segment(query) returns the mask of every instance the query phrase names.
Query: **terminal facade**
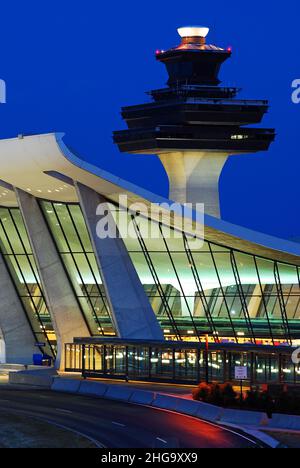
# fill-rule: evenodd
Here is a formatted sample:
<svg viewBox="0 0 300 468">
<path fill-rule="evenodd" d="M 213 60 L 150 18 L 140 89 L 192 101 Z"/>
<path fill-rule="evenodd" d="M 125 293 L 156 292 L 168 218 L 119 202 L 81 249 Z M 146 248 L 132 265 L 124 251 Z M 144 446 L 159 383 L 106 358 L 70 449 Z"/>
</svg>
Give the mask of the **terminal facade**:
<svg viewBox="0 0 300 468">
<path fill-rule="evenodd" d="M 207 29 L 191 27 L 178 30 L 183 40 L 179 46 L 167 51 L 157 51 L 156 59 L 166 65 L 169 77 L 167 88 L 149 92 L 153 102 L 121 109 L 129 130 L 114 132 L 114 141 L 122 151 L 137 154 L 157 154 L 166 170 L 170 181 L 170 199 L 164 199 L 82 161 L 65 146 L 62 134 L 37 135 L 0 141 L 1 178 L 0 185 L 0 362 L 31 364 L 33 354 L 38 352 L 54 359 L 56 368 L 82 372 L 94 376 L 126 376 L 143 379 L 196 382 L 203 379 L 224 381 L 232 378 L 235 365 L 247 365 L 251 382 L 284 381 L 298 382 L 300 368 L 291 362 L 291 354 L 300 342 L 300 245 L 259 233 L 222 221 L 218 185 L 219 177 L 228 157 L 268 150 L 275 137 L 274 129 L 255 128 L 268 110 L 268 102 L 236 99 L 238 89 L 221 87 L 218 75 L 220 67 L 231 55 L 231 50 L 206 44 Z M 173 202 L 204 203 L 204 237 L 195 210 L 185 214 L 191 229 L 182 230 L 182 215 L 178 212 L 169 213 Z M 108 216 L 118 235 L 114 238 L 98 236 L 97 224 Z M 120 219 L 131 224 L 135 236 L 124 237 Z M 163 203 L 163 213 L 153 214 L 149 207 Z M 159 234 L 154 237 L 143 236 L 150 226 Z M 201 248 L 195 241 L 195 231 L 201 241 Z M 144 209 L 129 209 L 139 203 Z M 129 204 L 123 207 L 124 194 Z M 105 210 L 99 214 L 99 204 Z"/>
</svg>

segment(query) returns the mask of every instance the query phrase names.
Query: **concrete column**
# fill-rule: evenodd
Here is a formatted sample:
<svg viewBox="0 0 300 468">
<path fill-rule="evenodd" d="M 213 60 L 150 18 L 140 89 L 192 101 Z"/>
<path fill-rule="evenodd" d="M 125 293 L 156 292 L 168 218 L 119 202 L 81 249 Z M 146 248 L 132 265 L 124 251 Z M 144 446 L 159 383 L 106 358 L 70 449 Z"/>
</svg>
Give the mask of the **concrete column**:
<svg viewBox="0 0 300 468">
<path fill-rule="evenodd" d="M 0 331 L 0 364 L 2 364 L 6 363 L 6 359 L 5 346 L 4 338 L 3 338 L 1 330 Z"/>
<path fill-rule="evenodd" d="M 264 292 L 265 286 L 265 285 L 260 286 L 260 284 L 257 284 L 254 289 L 253 293 L 248 305 L 248 309 L 250 317 L 251 318 L 257 318 L 262 299 L 262 293 Z"/>
<path fill-rule="evenodd" d="M 0 255 L 0 345 L 2 349 L 2 359 L 0 356 L 0 362 L 6 354 L 6 362 L 14 364 L 31 364 L 33 354 L 39 351 L 35 346 L 35 340 L 33 332 L 27 318 L 21 302 L 6 266 L 2 255 Z"/>
<path fill-rule="evenodd" d="M 169 198 L 175 202 L 184 203 L 204 203 L 204 207 L 205 213 L 215 217 L 220 218 L 219 183 L 219 179 L 223 168 L 229 155 L 228 153 L 216 152 L 178 152 L 161 154 L 159 157 L 168 175 L 170 187 L 169 190 Z"/>
<path fill-rule="evenodd" d="M 56 368 L 60 369 L 64 369 L 64 347 L 65 343 L 72 343 L 74 337 L 86 337 L 91 336 L 67 276 L 53 240 L 36 198 L 22 190 L 16 188 L 15 191 L 21 212 L 24 220 L 39 273 L 42 286 L 46 301 L 51 317 L 55 333 L 56 333 L 58 350 L 56 362 Z"/>
<path fill-rule="evenodd" d="M 98 265 L 109 303 L 112 317 L 119 337 L 126 339 L 164 340 L 163 334 L 134 266 L 128 253 L 123 240 L 120 236 L 113 217 L 106 199 L 96 192 L 84 185 L 76 182 L 76 187 L 82 210 L 87 224 Z M 97 222 L 104 218 L 109 220 L 110 226 L 114 226 L 118 238 L 108 238 L 100 239 L 96 233 Z M 97 216 L 96 210 L 99 204 L 104 204 L 106 212 L 104 216 Z"/>
</svg>

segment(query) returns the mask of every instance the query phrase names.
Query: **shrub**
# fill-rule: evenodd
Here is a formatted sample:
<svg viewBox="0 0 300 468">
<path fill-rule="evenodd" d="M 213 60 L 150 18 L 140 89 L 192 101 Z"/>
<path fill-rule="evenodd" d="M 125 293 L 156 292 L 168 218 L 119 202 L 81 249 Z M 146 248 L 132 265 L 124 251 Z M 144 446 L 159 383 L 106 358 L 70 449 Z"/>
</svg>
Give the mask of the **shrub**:
<svg viewBox="0 0 300 468">
<path fill-rule="evenodd" d="M 244 405 L 248 408 L 252 408 L 250 409 L 257 408 L 257 410 L 260 406 L 260 394 L 258 391 L 251 390 L 246 392 L 246 397 L 244 400 Z"/>
<path fill-rule="evenodd" d="M 230 383 L 226 383 L 222 385 L 221 386 L 221 392 L 223 399 L 223 405 L 226 406 L 230 406 L 235 405 L 235 404 L 237 400 L 237 394 Z"/>
<path fill-rule="evenodd" d="M 205 383 L 200 383 L 197 388 L 194 389 L 192 393 L 192 396 L 194 400 L 206 402 L 208 401 L 209 395 L 211 390 L 210 385 L 209 385 Z"/>
<path fill-rule="evenodd" d="M 228 383 L 221 385 L 213 383 L 212 384 L 200 383 L 197 388 L 193 390 L 192 395 L 194 400 L 201 401 L 221 406 L 228 406 L 236 404 L 236 399 L 237 395 L 230 383 Z"/>
<path fill-rule="evenodd" d="M 195 400 L 213 404 L 219 406 L 237 408 L 235 407 L 265 412 L 271 418 L 273 413 L 300 414 L 300 395 L 286 391 L 282 391 L 277 397 L 273 399 L 270 393 L 266 390 L 262 391 L 254 390 L 250 390 L 246 392 L 246 396 L 241 403 L 239 400 L 239 395 L 235 392 L 231 383 L 219 384 L 213 383 L 209 384 L 201 383 L 192 391 L 193 399 Z"/>
</svg>

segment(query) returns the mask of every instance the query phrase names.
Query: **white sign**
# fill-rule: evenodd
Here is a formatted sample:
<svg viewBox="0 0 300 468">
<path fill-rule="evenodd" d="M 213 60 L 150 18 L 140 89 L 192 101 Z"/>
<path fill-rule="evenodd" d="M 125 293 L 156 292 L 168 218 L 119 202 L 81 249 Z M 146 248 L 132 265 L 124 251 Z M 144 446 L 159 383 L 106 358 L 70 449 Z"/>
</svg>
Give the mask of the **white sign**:
<svg viewBox="0 0 300 468">
<path fill-rule="evenodd" d="M 248 378 L 248 371 L 247 367 L 241 366 L 235 366 L 235 380 L 247 380 Z"/>
</svg>

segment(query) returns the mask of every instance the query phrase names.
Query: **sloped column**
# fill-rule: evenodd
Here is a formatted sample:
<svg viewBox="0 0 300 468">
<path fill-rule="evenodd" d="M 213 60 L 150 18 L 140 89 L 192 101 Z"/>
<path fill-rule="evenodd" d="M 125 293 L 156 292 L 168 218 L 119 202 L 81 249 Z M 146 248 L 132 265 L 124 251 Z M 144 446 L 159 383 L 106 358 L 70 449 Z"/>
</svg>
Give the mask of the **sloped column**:
<svg viewBox="0 0 300 468">
<path fill-rule="evenodd" d="M 21 302 L 6 266 L 2 255 L 0 255 L 0 337 L 3 339 L 1 345 L 5 345 L 6 362 L 14 364 L 32 364 L 33 354 L 39 350 L 35 346 L 35 340 L 34 335 Z"/>
<path fill-rule="evenodd" d="M 53 240 L 36 198 L 22 190 L 16 188 L 15 191 L 28 234 L 40 277 L 44 293 L 56 335 L 58 348 L 56 366 L 59 370 L 64 368 L 64 348 L 65 343 L 72 343 L 74 337 L 86 337 L 90 336 L 89 330 L 65 271 Z"/>
<path fill-rule="evenodd" d="M 109 303 L 113 320 L 119 337 L 126 339 L 160 340 L 164 339 L 162 331 L 127 250 L 123 240 L 120 236 L 106 199 L 96 192 L 84 185 L 76 182 L 76 187 L 81 206 L 89 231 L 101 276 Z M 96 214 L 99 204 L 104 204 L 106 213 L 105 216 L 109 218 L 110 226 L 116 226 L 114 230 L 117 234 L 116 238 L 111 238 L 107 237 L 103 239 L 97 236 L 96 228 L 97 223 L 102 218 Z"/>
</svg>

